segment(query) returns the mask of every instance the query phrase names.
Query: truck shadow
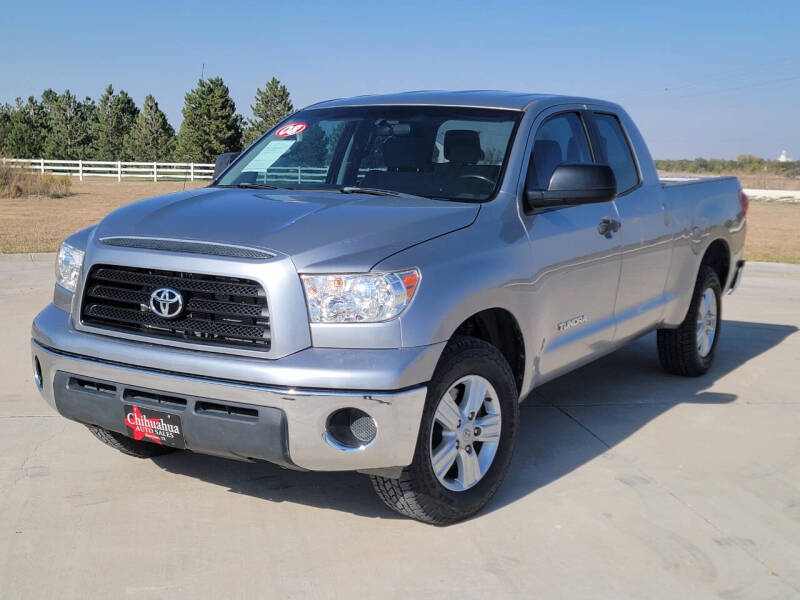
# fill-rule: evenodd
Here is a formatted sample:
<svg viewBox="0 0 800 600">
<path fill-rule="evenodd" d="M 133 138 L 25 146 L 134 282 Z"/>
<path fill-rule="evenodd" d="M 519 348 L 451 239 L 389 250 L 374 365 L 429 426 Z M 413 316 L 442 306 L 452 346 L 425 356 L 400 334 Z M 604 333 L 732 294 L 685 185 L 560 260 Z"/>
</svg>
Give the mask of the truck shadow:
<svg viewBox="0 0 800 600">
<path fill-rule="evenodd" d="M 503 507 L 566 475 L 604 453 L 671 408 L 682 403 L 718 405 L 735 402 L 737 395 L 707 391 L 715 381 L 779 344 L 799 328 L 791 326 L 724 320 L 722 344 L 718 349 L 714 367 L 700 378 L 684 378 L 666 374 L 659 365 L 655 347 L 655 334 L 650 334 L 609 355 L 536 389 L 521 406 L 521 425 L 514 458 L 506 480 L 488 507 L 480 515 Z M 188 453 L 178 453 L 152 459 L 162 469 L 227 487 L 233 493 L 245 494 L 274 502 L 290 502 L 354 513 L 363 517 L 401 518 L 375 497 L 367 477 L 354 473 L 303 473 L 284 469 L 268 463 L 246 463 Z"/>
</svg>

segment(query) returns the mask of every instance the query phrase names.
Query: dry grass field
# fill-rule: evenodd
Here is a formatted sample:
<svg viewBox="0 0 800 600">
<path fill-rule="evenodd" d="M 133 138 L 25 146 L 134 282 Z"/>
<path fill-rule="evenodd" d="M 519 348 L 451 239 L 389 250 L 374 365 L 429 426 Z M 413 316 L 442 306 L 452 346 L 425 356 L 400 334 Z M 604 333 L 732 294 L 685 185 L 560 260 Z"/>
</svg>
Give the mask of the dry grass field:
<svg viewBox="0 0 800 600">
<path fill-rule="evenodd" d="M 13 166 L 2 164 L 0 168 L 0 197 L 18 198 L 38 195 L 53 198 L 65 197 L 70 195 L 72 182 L 70 177 L 48 173 L 39 173 Z"/>
<path fill-rule="evenodd" d="M 183 182 L 126 182 L 87 181 L 73 183 L 73 196 L 55 199 L 35 197 L 21 198 L 0 198 L 0 253 L 16 253 L 56 251 L 61 241 L 68 235 L 100 220 L 105 214 L 118 207 L 140 199 L 183 189 Z M 800 205 L 772 202 L 752 202 L 750 206 L 746 254 L 747 260 L 800 263 Z M 186 187 L 200 187 L 206 184 L 186 182 Z"/>
<path fill-rule="evenodd" d="M 748 214 L 748 222 L 747 239 L 745 249 L 745 258 L 750 261 L 759 261 L 800 263 L 800 204 L 794 203 L 768 202 L 751 202 Z"/>
<path fill-rule="evenodd" d="M 0 198 L 0 254 L 56 251 L 64 237 L 97 222 L 113 209 L 138 200 L 183 189 L 183 182 L 123 182 L 94 180 L 81 182 L 75 180 L 72 185 L 73 195 L 61 198 L 26 197 L 20 198 Z M 186 188 L 201 187 L 204 183 L 186 182 Z"/>
</svg>

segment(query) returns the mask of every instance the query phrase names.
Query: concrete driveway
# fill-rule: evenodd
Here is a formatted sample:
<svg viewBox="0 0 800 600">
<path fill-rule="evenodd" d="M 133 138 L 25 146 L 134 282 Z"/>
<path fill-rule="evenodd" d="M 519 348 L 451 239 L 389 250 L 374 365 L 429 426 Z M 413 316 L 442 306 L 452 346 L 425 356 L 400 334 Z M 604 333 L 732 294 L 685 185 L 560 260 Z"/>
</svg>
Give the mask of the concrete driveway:
<svg viewBox="0 0 800 600">
<path fill-rule="evenodd" d="M 471 521 L 441 529 L 402 519 L 382 506 L 361 474 L 299 474 L 266 464 L 246 464 L 184 453 L 150 461 L 127 458 L 96 441 L 82 426 L 59 417 L 41 401 L 32 381 L 28 345 L 30 321 L 51 295 L 53 255 L 0 257 L 0 378 L 0 596 L 12 598 L 132 597 L 287 598 L 457 597 L 586 598 L 799 598 L 800 586 L 800 267 L 749 264 L 741 289 L 725 300 L 723 333 L 715 367 L 704 377 L 689 380 L 667 375 L 659 369 L 653 335 L 537 390 L 523 405 L 521 435 L 509 477 L 488 509 Z"/>
</svg>

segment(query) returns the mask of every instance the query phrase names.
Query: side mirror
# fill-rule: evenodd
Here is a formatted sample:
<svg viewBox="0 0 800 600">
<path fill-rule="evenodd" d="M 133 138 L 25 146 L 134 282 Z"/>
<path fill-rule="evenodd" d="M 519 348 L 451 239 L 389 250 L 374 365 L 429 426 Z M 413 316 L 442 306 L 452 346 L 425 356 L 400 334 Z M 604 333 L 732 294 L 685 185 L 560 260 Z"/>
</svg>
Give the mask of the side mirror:
<svg viewBox="0 0 800 600">
<path fill-rule="evenodd" d="M 227 152 L 219 155 L 216 160 L 214 170 L 213 178 L 215 181 L 235 159 L 239 156 L 240 152 Z"/>
<path fill-rule="evenodd" d="M 556 167 L 551 177 L 547 190 L 527 189 L 525 195 L 528 210 L 561 206 L 569 206 L 610 201 L 616 196 L 617 190 L 614 173 L 608 165 L 596 164 L 580 164 L 564 163 Z"/>
</svg>

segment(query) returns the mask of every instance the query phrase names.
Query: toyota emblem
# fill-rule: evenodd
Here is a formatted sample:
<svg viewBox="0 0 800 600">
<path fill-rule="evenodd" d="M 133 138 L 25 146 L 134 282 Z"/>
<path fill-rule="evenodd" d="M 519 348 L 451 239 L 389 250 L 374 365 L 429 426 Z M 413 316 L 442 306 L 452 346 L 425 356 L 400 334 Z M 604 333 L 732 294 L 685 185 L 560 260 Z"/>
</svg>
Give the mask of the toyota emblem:
<svg viewBox="0 0 800 600">
<path fill-rule="evenodd" d="M 156 289 L 151 293 L 149 305 L 151 310 L 158 316 L 168 319 L 173 319 L 179 316 L 183 309 L 183 299 L 180 293 L 174 289 L 166 287 Z"/>
</svg>

